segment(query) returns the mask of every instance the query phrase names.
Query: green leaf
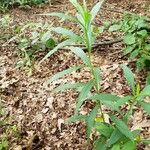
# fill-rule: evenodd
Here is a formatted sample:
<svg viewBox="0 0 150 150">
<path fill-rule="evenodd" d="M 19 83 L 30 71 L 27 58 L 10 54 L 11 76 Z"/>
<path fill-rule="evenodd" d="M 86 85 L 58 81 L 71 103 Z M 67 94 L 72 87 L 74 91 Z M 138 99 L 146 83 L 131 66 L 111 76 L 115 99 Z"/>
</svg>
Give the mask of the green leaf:
<svg viewBox="0 0 150 150">
<path fill-rule="evenodd" d="M 46 42 L 45 47 L 46 45 L 46 49 L 47 48 L 53 49 L 55 47 L 56 43 L 54 40 L 55 39 L 49 38 Z"/>
<path fill-rule="evenodd" d="M 110 149 L 113 150 L 120 150 L 120 146 L 121 145 L 117 144 L 115 145 Z"/>
<path fill-rule="evenodd" d="M 88 82 L 87 82 L 81 91 L 77 100 L 76 109 L 76 114 L 78 112 L 81 106 L 85 100 L 86 100 L 90 93 L 90 91 L 94 84 L 93 80 L 92 80 Z"/>
<path fill-rule="evenodd" d="M 136 150 L 136 144 L 133 142 L 132 141 L 128 141 L 128 142 L 124 144 L 122 150 Z"/>
<path fill-rule="evenodd" d="M 99 91 L 100 87 L 100 79 L 101 81 L 100 72 L 101 72 L 99 68 L 94 68 L 93 71 L 95 82 L 97 90 Z"/>
<path fill-rule="evenodd" d="M 70 123 L 73 122 L 82 121 L 86 121 L 87 120 L 87 116 L 85 115 L 73 115 L 75 116 L 70 116 L 72 117 L 68 118 L 68 122 Z"/>
<path fill-rule="evenodd" d="M 140 141 L 143 142 L 141 143 L 148 144 L 149 146 L 150 142 L 150 139 L 145 139 Z"/>
<path fill-rule="evenodd" d="M 72 72 L 82 68 L 84 66 L 76 66 L 71 68 L 70 68 L 57 73 L 47 81 L 47 84 L 49 84 L 54 81 L 66 75 L 66 74 L 70 74 Z"/>
<path fill-rule="evenodd" d="M 121 138 L 122 138 L 123 135 L 122 134 L 118 129 L 115 129 L 112 133 L 110 137 L 110 138 L 107 143 L 108 147 L 109 147 L 115 143 Z"/>
<path fill-rule="evenodd" d="M 84 12 L 84 10 L 81 5 L 76 1 L 78 0 L 69 0 L 79 13 L 83 16 Z"/>
<path fill-rule="evenodd" d="M 131 52 L 130 57 L 130 59 L 132 59 L 136 58 L 139 54 L 140 50 L 139 49 L 135 49 L 135 50 Z"/>
<path fill-rule="evenodd" d="M 65 46 L 73 44 L 73 41 L 71 39 L 67 39 L 69 40 L 63 41 L 63 42 L 58 44 L 52 51 L 51 49 L 47 55 L 46 53 L 46 56 L 38 63 L 40 64 L 49 57 L 57 51 L 59 51 L 57 50 Z"/>
<path fill-rule="evenodd" d="M 146 38 L 148 35 L 147 30 L 142 30 L 138 32 L 136 33 L 144 38 Z"/>
<path fill-rule="evenodd" d="M 51 28 L 51 31 L 53 31 L 59 34 L 61 34 L 65 36 L 69 37 L 69 39 L 72 39 L 74 41 L 80 41 L 81 43 L 82 39 L 82 38 L 74 33 L 70 30 L 60 27 L 56 27 L 54 28 L 55 27 Z"/>
<path fill-rule="evenodd" d="M 89 98 L 93 100 L 100 101 L 102 103 L 103 103 L 112 109 L 114 109 L 113 104 L 114 106 L 114 102 L 118 100 L 120 98 L 118 96 L 106 93 L 102 93 L 100 94 L 96 94 L 93 96 Z"/>
<path fill-rule="evenodd" d="M 131 53 L 135 47 L 132 46 L 128 46 L 123 50 L 125 55 Z"/>
<path fill-rule="evenodd" d="M 111 26 L 110 25 L 109 31 L 112 32 L 117 31 L 121 29 L 121 24 L 115 24 Z"/>
<path fill-rule="evenodd" d="M 141 92 L 139 96 L 143 96 L 141 97 L 146 96 L 150 96 L 150 85 L 149 85 L 145 87 Z"/>
<path fill-rule="evenodd" d="M 123 39 L 123 40 L 125 44 L 130 45 L 134 44 L 136 41 L 135 36 L 134 35 L 129 33 L 130 34 L 125 35 Z"/>
<path fill-rule="evenodd" d="M 87 118 L 87 137 L 90 138 L 90 136 L 93 126 L 94 128 L 95 120 L 98 110 L 98 106 L 96 106 L 90 113 Z"/>
<path fill-rule="evenodd" d="M 112 115 L 110 115 L 111 120 L 113 121 L 120 132 L 132 141 L 134 141 L 134 138 L 132 133 L 124 122 L 116 117 Z"/>
<path fill-rule="evenodd" d="M 132 72 L 130 68 L 129 68 L 125 65 L 121 65 L 124 73 L 124 77 L 125 77 L 129 85 L 132 90 L 133 94 L 135 94 L 135 85 L 134 74 Z"/>
<path fill-rule="evenodd" d="M 52 12 L 53 13 L 49 13 L 39 14 L 40 15 L 53 16 L 54 16 L 58 17 L 64 20 L 67 20 L 76 21 L 75 17 L 74 17 L 70 15 L 64 14 L 65 13 Z"/>
<path fill-rule="evenodd" d="M 150 85 L 150 72 L 149 72 L 146 79 L 146 85 Z"/>
<path fill-rule="evenodd" d="M 107 150 L 106 141 L 107 140 L 103 137 L 101 137 L 101 138 L 95 141 L 94 146 L 95 146 L 94 150 Z"/>
<path fill-rule="evenodd" d="M 96 4 L 92 9 L 90 13 L 92 16 L 91 17 L 91 21 L 94 20 L 98 12 L 102 6 L 102 5 L 104 1 L 105 0 L 102 0 Z"/>
<path fill-rule="evenodd" d="M 118 109 L 119 107 L 127 102 L 133 98 L 132 96 L 127 96 L 123 97 L 119 99 L 115 102 L 113 106 L 114 106 L 115 109 Z"/>
<path fill-rule="evenodd" d="M 60 92 L 61 91 L 62 92 L 68 89 L 79 89 L 77 88 L 82 87 L 86 84 L 84 83 L 65 83 L 67 84 L 63 84 L 59 86 L 52 91 L 56 92 Z"/>
<path fill-rule="evenodd" d="M 90 61 L 86 54 L 85 53 L 81 48 L 77 47 L 70 47 L 69 49 L 79 57 L 81 58 L 83 62 L 87 65 L 90 65 Z"/>
<path fill-rule="evenodd" d="M 150 115 L 150 103 L 144 102 L 139 102 L 140 104 L 149 115 Z"/>
<path fill-rule="evenodd" d="M 102 135 L 108 138 L 109 138 L 113 131 L 113 127 L 110 125 L 106 123 L 99 123 L 99 122 L 95 124 L 95 129 Z"/>
</svg>

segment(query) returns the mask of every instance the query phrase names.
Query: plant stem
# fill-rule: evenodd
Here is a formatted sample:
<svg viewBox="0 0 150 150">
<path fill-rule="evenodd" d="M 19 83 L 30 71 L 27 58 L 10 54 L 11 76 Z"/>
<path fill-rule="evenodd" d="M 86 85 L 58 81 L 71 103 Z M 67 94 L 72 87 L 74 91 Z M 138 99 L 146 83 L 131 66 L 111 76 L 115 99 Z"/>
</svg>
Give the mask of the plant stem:
<svg viewBox="0 0 150 150">
<path fill-rule="evenodd" d="M 92 63 L 91 56 L 91 50 L 87 51 L 89 52 L 88 55 L 89 55 L 90 65 L 90 70 L 93 76 L 93 77 L 95 81 L 94 72 L 94 67 Z M 100 112 L 102 116 L 103 121 L 105 122 L 104 114 L 102 110 L 102 106 L 101 102 L 98 102 L 98 104 L 100 108 Z M 95 86 L 94 86 L 97 94 L 99 94 L 99 90 L 97 85 L 96 84 L 95 82 Z"/>
</svg>

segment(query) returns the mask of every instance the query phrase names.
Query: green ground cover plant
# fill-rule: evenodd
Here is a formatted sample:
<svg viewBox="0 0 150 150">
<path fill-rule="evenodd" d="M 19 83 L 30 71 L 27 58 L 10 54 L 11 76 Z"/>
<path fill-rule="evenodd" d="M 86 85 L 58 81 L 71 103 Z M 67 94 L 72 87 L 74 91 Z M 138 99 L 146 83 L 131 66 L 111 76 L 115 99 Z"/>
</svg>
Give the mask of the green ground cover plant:
<svg viewBox="0 0 150 150">
<path fill-rule="evenodd" d="M 68 74 L 70 74 L 74 71 L 80 70 L 88 67 L 92 79 L 84 83 L 80 82 L 74 83 L 75 84 L 67 83 L 59 86 L 54 89 L 54 92 L 61 92 L 67 89 L 74 89 L 80 91 L 77 99 L 76 106 L 75 114 L 70 118 L 68 122 L 85 121 L 87 126 L 87 135 L 88 143 L 90 140 L 90 135 L 93 134 L 99 133 L 98 138 L 94 142 L 93 147 L 97 150 L 101 149 L 102 150 L 136 150 L 138 143 L 150 143 L 150 140 L 145 140 L 142 138 L 139 130 L 131 130 L 131 126 L 128 126 L 128 122 L 135 111 L 135 107 L 141 107 L 150 115 L 150 104 L 145 101 L 145 97 L 150 96 L 150 87 L 148 83 L 144 88 L 141 89 L 139 84 L 134 80 L 134 75 L 130 69 L 126 65 L 122 65 L 123 72 L 126 79 L 131 89 L 131 94 L 123 97 L 120 97 L 114 94 L 108 93 L 102 93 L 100 86 L 101 76 L 101 72 L 99 68 L 95 66 L 92 62 L 92 46 L 94 43 L 96 38 L 96 34 L 94 32 L 94 27 L 93 22 L 95 18 L 103 3 L 103 1 L 99 2 L 93 7 L 91 11 L 88 9 L 85 1 L 83 1 L 83 6 L 75 0 L 70 0 L 70 1 L 77 11 L 76 16 L 72 16 L 68 14 L 59 13 L 57 12 L 46 14 L 43 15 L 56 16 L 62 19 L 71 21 L 75 23 L 81 30 L 81 34 L 79 35 L 68 29 L 60 27 L 56 27 L 51 28 L 51 32 L 56 32 L 68 38 L 61 43 L 60 43 L 43 58 L 40 63 L 41 63 L 46 59 L 56 52 L 61 48 L 65 46 L 81 59 L 83 62 L 83 64 L 79 66 L 74 66 L 70 68 L 56 74 L 47 81 L 47 84 L 51 84 L 52 82 L 61 78 Z M 88 115 L 81 115 L 80 112 L 81 107 L 83 106 L 85 101 L 91 101 L 95 104 L 94 108 L 90 111 Z M 87 52 L 84 52 L 81 47 L 71 46 L 76 43 L 80 43 L 84 44 L 87 49 Z M 111 110 L 107 112 L 107 115 L 109 116 L 110 122 L 106 121 L 105 114 L 106 112 L 103 112 L 103 106 L 107 107 Z M 121 108 L 125 105 L 129 106 L 128 110 L 124 112 Z"/>
<path fill-rule="evenodd" d="M 131 60 L 136 59 L 137 59 L 136 66 L 139 71 L 146 67 L 150 68 L 150 40 L 149 42 L 150 36 L 150 28 L 148 22 L 146 21 L 146 17 L 136 15 L 126 14 L 123 20 L 116 24 L 112 25 L 109 29 L 111 31 L 119 31 L 123 32 L 123 41 L 126 47 L 124 50 L 123 49 L 125 55 L 129 54 Z"/>
<path fill-rule="evenodd" d="M 3 12 L 7 10 L 9 8 L 7 7 L 13 6 L 28 7 L 35 5 L 37 5 L 48 2 L 48 0 L 1 0 L 0 3 L 0 11 L 4 11 Z"/>
</svg>

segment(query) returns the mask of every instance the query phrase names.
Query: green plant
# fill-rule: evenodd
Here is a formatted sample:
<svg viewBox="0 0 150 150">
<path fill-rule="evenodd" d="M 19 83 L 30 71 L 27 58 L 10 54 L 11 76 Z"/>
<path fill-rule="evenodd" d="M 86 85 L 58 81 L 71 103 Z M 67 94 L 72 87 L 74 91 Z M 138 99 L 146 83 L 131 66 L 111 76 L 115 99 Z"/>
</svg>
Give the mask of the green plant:
<svg viewBox="0 0 150 150">
<path fill-rule="evenodd" d="M 10 6 L 12 6 L 16 5 L 22 7 L 29 7 L 33 5 L 37 5 L 48 2 L 48 0 L 1 0 L 0 3 L 0 11 L 4 11 L 3 12 Z"/>
<path fill-rule="evenodd" d="M 61 27 L 53 28 L 51 30 L 61 34 L 68 37 L 66 40 L 59 44 L 44 57 L 41 62 L 48 58 L 60 48 L 64 46 L 68 46 L 68 48 L 79 57 L 80 57 L 83 62 L 83 65 L 73 67 L 63 71 L 56 74 L 47 81 L 47 84 L 50 84 L 54 81 L 66 75 L 85 67 L 88 68 L 91 74 L 91 80 L 85 83 L 78 82 L 73 84 L 67 83 L 59 86 L 54 89 L 54 92 L 58 92 L 63 91 L 67 89 L 76 89 L 79 91 L 79 95 L 77 99 L 75 114 L 68 120 L 71 122 L 81 121 L 82 120 L 86 122 L 87 126 L 87 133 L 88 141 L 90 140 L 90 136 L 94 129 L 99 133 L 99 137 L 94 143 L 94 148 L 98 150 L 120 150 L 120 149 L 124 150 L 128 149 L 130 150 L 134 150 L 139 142 L 143 142 L 139 135 L 140 135 L 140 131 L 138 130 L 131 131 L 127 124 L 131 115 L 133 111 L 133 106 L 140 105 L 149 113 L 150 104 L 143 101 L 144 97 L 150 95 L 150 86 L 146 86 L 140 93 L 140 88 L 138 84 L 136 86 L 134 79 L 133 73 L 127 66 L 123 65 L 124 74 L 132 90 L 132 94 L 121 98 L 113 94 L 105 93 L 100 93 L 100 69 L 94 66 L 91 59 L 92 51 L 92 46 L 94 43 L 96 36 L 95 36 L 92 23 L 101 6 L 103 1 L 97 3 L 90 12 L 86 5 L 85 0 L 82 7 L 76 0 L 70 0 L 70 1 L 76 9 L 77 11 L 76 17 L 60 13 L 51 13 L 45 15 L 55 16 L 75 22 L 81 29 L 82 34 L 78 35 L 70 30 Z M 81 115 L 80 112 L 81 107 L 86 100 L 94 101 L 95 107 L 90 111 L 88 115 Z M 105 114 L 102 108 L 103 105 L 110 108 L 111 111 L 107 114 L 111 120 L 111 122 L 106 121 Z M 81 48 L 73 46 L 69 46 L 77 42 L 83 43 L 87 49 L 87 54 Z M 126 104 L 130 107 L 127 112 L 121 111 L 120 107 Z M 119 115 L 120 119 L 117 117 L 115 117 Z M 149 143 L 148 139 L 146 142 Z"/>
<path fill-rule="evenodd" d="M 48 49 L 52 49 L 56 44 L 56 43 L 49 30 L 49 29 L 52 26 L 47 23 L 44 24 L 40 23 L 29 23 L 21 28 L 19 32 L 13 39 L 15 39 L 15 42 L 18 43 L 18 47 L 21 51 L 20 55 L 19 53 L 19 58 L 20 58 L 17 63 L 17 68 L 24 68 L 30 77 L 30 75 L 32 75 L 34 63 L 35 58 L 37 53 L 41 51 L 47 51 Z"/>
<path fill-rule="evenodd" d="M 124 32 L 123 41 L 126 46 L 127 47 L 123 50 L 125 55 L 128 54 L 130 54 L 130 59 L 137 59 L 137 68 L 138 70 L 142 70 L 145 67 L 150 67 L 149 65 L 150 61 L 150 43 L 149 39 L 150 35 L 150 30 L 148 22 L 146 21 L 146 17 L 133 15 L 126 14 L 123 20 L 123 21 L 120 22 L 111 26 L 110 29 L 110 31 L 116 31 L 120 30 L 120 31 Z"/>
</svg>

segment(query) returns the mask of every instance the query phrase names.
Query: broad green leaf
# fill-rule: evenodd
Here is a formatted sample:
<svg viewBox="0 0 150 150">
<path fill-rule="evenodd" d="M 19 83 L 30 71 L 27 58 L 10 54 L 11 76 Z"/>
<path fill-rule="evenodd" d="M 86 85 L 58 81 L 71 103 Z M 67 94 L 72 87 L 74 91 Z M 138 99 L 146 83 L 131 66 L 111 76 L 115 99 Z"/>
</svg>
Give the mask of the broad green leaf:
<svg viewBox="0 0 150 150">
<path fill-rule="evenodd" d="M 96 130 L 102 135 L 108 138 L 109 138 L 113 131 L 113 127 L 110 125 L 106 123 L 96 123 L 95 126 Z"/>
<path fill-rule="evenodd" d="M 110 137 L 110 138 L 107 143 L 108 147 L 109 147 L 115 143 L 123 136 L 121 132 L 117 129 L 115 129 L 112 133 Z"/>
<path fill-rule="evenodd" d="M 123 97 L 119 99 L 115 102 L 113 106 L 114 106 L 115 109 L 118 109 L 119 107 L 127 102 L 133 98 L 132 96 L 127 96 Z"/>
<path fill-rule="evenodd" d="M 125 55 L 131 53 L 133 51 L 134 47 L 132 46 L 128 46 L 123 50 Z"/>
<path fill-rule="evenodd" d="M 54 40 L 55 39 L 49 38 L 46 42 L 45 47 L 46 45 L 46 49 L 47 48 L 53 49 L 55 47 L 56 43 Z"/>
<path fill-rule="evenodd" d="M 132 90 L 133 94 L 135 94 L 135 84 L 134 75 L 131 70 L 131 69 L 126 66 L 127 65 L 122 65 L 123 73 L 124 71 L 124 76 L 126 79 L 129 85 Z"/>
<path fill-rule="evenodd" d="M 65 13 L 51 12 L 53 13 L 49 13 L 39 14 L 40 15 L 51 16 L 55 16 L 60 18 L 64 20 L 67 20 L 76 21 L 76 18 L 70 15 L 64 14 Z"/>
<path fill-rule="evenodd" d="M 150 103 L 145 102 L 141 101 L 143 102 L 140 102 L 140 104 L 149 115 L 150 115 Z"/>
<path fill-rule="evenodd" d="M 98 92 L 100 88 L 100 81 L 101 79 L 100 74 L 101 72 L 99 68 L 94 68 L 93 71 L 95 82 Z"/>
<path fill-rule="evenodd" d="M 76 109 L 76 114 L 78 112 L 81 106 L 85 100 L 86 100 L 90 93 L 90 91 L 94 84 L 93 80 L 92 80 L 88 82 L 87 82 L 81 91 L 77 100 Z"/>
<path fill-rule="evenodd" d="M 70 123 L 73 122 L 82 121 L 86 121 L 88 116 L 84 115 L 73 115 L 75 116 L 70 116 L 72 117 L 68 118 L 68 122 Z"/>
<path fill-rule="evenodd" d="M 111 26 L 110 25 L 109 31 L 112 32 L 117 31 L 121 29 L 121 24 L 115 24 Z"/>
<path fill-rule="evenodd" d="M 82 87 L 86 84 L 84 83 L 65 83 L 67 84 L 63 84 L 59 86 L 52 91 L 56 92 L 60 92 L 61 91 L 62 92 L 68 89 L 79 89 L 77 88 Z"/>
<path fill-rule="evenodd" d="M 110 115 L 111 120 L 113 121 L 120 132 L 132 141 L 134 141 L 134 138 L 132 133 L 124 122 L 116 117 L 112 115 Z"/>
<path fill-rule="evenodd" d="M 147 30 L 142 30 L 138 32 L 136 33 L 144 38 L 146 38 L 148 35 Z"/>
<path fill-rule="evenodd" d="M 110 149 L 113 150 L 120 150 L 120 146 L 121 145 L 117 144 L 115 145 Z"/>
<path fill-rule="evenodd" d="M 70 74 L 70 73 L 79 69 L 83 67 L 84 66 L 77 66 L 70 68 L 57 73 L 47 81 L 47 84 L 49 84 L 54 81 L 66 75 L 66 74 Z"/>
<path fill-rule="evenodd" d="M 130 34 L 125 35 L 123 39 L 124 43 L 128 45 L 131 45 L 135 43 L 136 41 L 135 36 L 133 34 L 129 33 Z"/>
<path fill-rule="evenodd" d="M 136 144 L 134 142 L 130 141 L 126 143 L 123 145 L 123 146 L 122 150 L 136 150 Z"/>
<path fill-rule="evenodd" d="M 150 96 L 150 85 L 149 85 L 145 87 L 141 92 L 139 96 L 143 96 L 141 97 L 146 96 Z"/>
<path fill-rule="evenodd" d="M 90 138 L 90 133 L 91 135 L 92 128 L 94 128 L 95 120 L 98 110 L 98 106 L 96 106 L 90 113 L 87 118 L 87 137 Z"/>
<path fill-rule="evenodd" d="M 91 15 L 91 20 L 94 20 L 96 16 L 102 5 L 104 1 L 105 0 L 102 0 L 96 4 L 92 9 L 90 13 L 92 16 Z"/>
<path fill-rule="evenodd" d="M 74 33 L 70 30 L 60 27 L 56 27 L 54 28 L 55 27 L 51 28 L 52 29 L 50 30 L 63 35 L 69 37 L 69 39 L 72 39 L 74 41 L 80 41 L 81 43 L 82 39 L 82 38 Z"/>
<path fill-rule="evenodd" d="M 70 47 L 69 49 L 79 57 L 81 58 L 83 62 L 87 65 L 90 65 L 90 61 L 88 57 L 82 49 L 78 47 Z"/>
<path fill-rule="evenodd" d="M 59 51 L 57 50 L 65 46 L 73 44 L 73 41 L 71 39 L 67 39 L 69 40 L 63 41 L 63 42 L 58 44 L 54 49 L 49 51 L 47 55 L 46 53 L 46 56 L 41 60 L 39 64 L 40 64 L 49 57 L 57 51 Z"/>
<path fill-rule="evenodd" d="M 136 49 L 132 51 L 130 55 L 130 59 L 132 59 L 136 58 L 139 54 L 139 52 L 142 50 Z"/>
</svg>

